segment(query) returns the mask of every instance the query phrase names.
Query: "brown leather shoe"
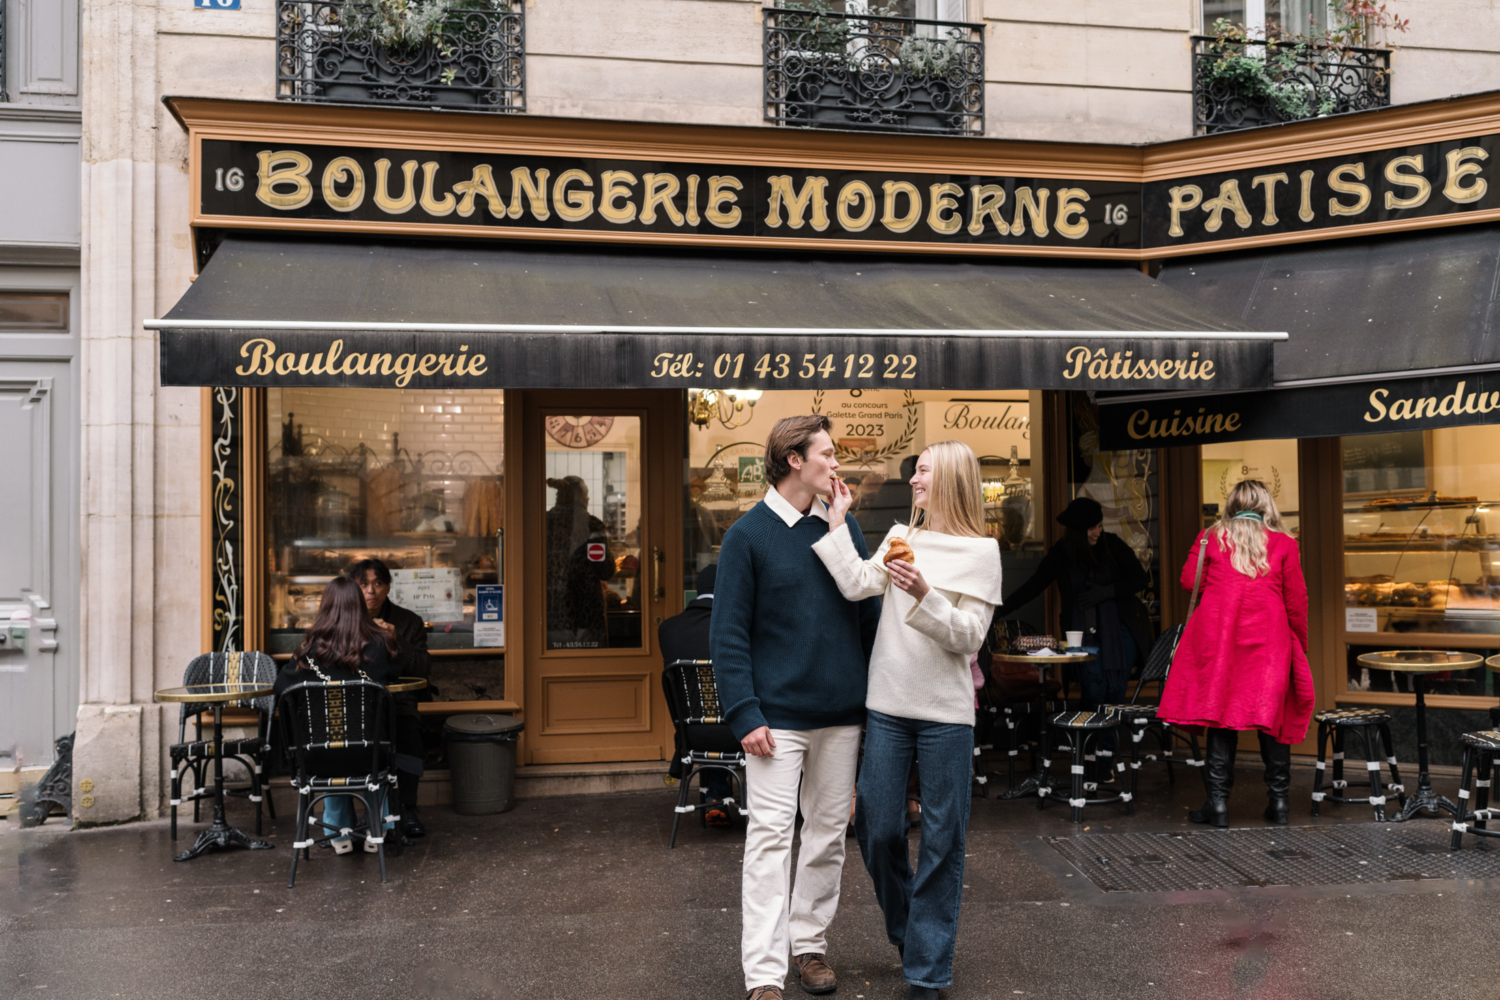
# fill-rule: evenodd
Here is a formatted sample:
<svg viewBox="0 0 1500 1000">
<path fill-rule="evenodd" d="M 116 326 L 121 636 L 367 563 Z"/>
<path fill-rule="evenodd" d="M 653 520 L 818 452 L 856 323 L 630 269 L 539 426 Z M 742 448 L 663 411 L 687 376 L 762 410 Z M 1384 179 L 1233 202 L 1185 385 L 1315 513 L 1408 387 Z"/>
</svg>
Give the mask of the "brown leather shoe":
<svg viewBox="0 0 1500 1000">
<path fill-rule="evenodd" d="M 748 992 L 745 1000 L 783 1000 L 783 992 L 781 987 L 769 985 L 756 987 Z"/>
<path fill-rule="evenodd" d="M 834 972 L 826 962 L 823 953 L 808 953 L 794 956 L 792 962 L 794 970 L 798 976 L 802 990 L 806 993 L 816 995 L 834 992 L 837 987 L 837 980 Z"/>
</svg>

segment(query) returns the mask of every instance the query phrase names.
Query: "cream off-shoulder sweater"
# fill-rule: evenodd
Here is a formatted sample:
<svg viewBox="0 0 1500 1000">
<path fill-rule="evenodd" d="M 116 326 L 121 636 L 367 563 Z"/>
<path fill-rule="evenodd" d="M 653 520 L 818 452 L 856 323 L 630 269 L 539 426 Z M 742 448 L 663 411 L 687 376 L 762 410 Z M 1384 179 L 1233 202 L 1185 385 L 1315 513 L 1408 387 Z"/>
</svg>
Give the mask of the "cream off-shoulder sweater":
<svg viewBox="0 0 1500 1000">
<path fill-rule="evenodd" d="M 847 600 L 855 601 L 878 595 L 883 597 L 880 622 L 870 662 L 866 708 L 888 715 L 933 722 L 972 725 L 975 718 L 973 681 L 968 661 L 983 643 L 995 607 L 1002 602 L 1000 552 L 995 539 L 953 535 L 895 525 L 870 560 L 860 559 L 846 526 L 842 525 L 812 545 Z M 882 562 L 892 538 L 905 537 L 915 556 L 915 563 L 931 588 L 920 603 L 893 583 Z"/>
</svg>

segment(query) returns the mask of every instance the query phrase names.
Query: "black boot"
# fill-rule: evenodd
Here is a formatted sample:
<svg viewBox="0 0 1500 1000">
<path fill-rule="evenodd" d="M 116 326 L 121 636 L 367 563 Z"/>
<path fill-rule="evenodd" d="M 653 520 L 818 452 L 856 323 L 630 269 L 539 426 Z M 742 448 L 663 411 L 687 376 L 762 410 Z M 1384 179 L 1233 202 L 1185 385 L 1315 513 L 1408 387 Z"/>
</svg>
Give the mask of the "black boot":
<svg viewBox="0 0 1500 1000">
<path fill-rule="evenodd" d="M 1263 732 L 1258 733 L 1261 755 L 1265 768 L 1265 780 L 1268 790 L 1269 803 L 1264 815 L 1265 819 L 1272 824 L 1284 826 L 1289 824 L 1290 754 L 1290 746 L 1276 741 Z"/>
<path fill-rule="evenodd" d="M 1189 820 L 1195 823 L 1210 824 L 1217 828 L 1228 828 L 1228 803 L 1233 783 L 1234 767 L 1238 736 L 1237 731 L 1210 727 L 1207 731 L 1204 778 L 1207 797 L 1203 808 L 1189 812 Z"/>
<path fill-rule="evenodd" d="M 908 984 L 906 996 L 908 1000 L 938 1000 L 940 993 L 939 989 Z"/>
</svg>

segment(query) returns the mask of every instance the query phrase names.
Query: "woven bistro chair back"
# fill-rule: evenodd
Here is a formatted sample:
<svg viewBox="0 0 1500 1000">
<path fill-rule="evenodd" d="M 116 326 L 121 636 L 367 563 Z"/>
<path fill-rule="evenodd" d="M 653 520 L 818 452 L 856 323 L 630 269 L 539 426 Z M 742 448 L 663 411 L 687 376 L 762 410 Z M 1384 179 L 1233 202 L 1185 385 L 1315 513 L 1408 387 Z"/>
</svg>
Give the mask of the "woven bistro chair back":
<svg viewBox="0 0 1500 1000">
<path fill-rule="evenodd" d="M 180 705 L 178 740 L 169 746 L 171 795 L 171 838 L 177 838 L 178 806 L 192 801 L 194 823 L 200 820 L 200 801 L 213 795 L 206 779 L 214 751 L 211 735 L 205 734 L 204 713 L 211 715 L 215 706 L 207 703 L 184 703 Z M 270 755 L 268 747 L 274 694 L 239 702 L 250 707 L 258 714 L 254 736 L 224 740 L 220 749 L 226 759 L 238 761 L 248 772 L 251 783 L 248 791 L 230 790 L 231 795 L 245 795 L 256 805 L 256 834 L 262 834 L 262 801 L 275 819 L 274 803 L 263 792 Z M 184 672 L 184 686 L 212 684 L 244 683 L 271 687 L 279 670 L 270 655 L 257 651 L 203 653 L 193 659 Z M 192 792 L 184 797 L 181 785 L 189 775 L 193 781 Z M 186 729 L 190 720 L 197 720 L 194 736 L 190 741 Z"/>
<path fill-rule="evenodd" d="M 278 671 L 277 665 L 267 653 L 257 651 L 205 653 L 194 658 L 185 671 L 183 681 L 184 686 L 211 684 L 249 683 L 269 686 L 274 684 Z M 180 737 L 185 736 L 184 728 L 188 720 L 202 712 L 212 712 L 214 705 L 205 703 L 183 703 L 180 712 Z M 269 720 L 274 704 L 274 694 L 249 700 L 244 703 L 261 713 L 262 722 Z"/>
<path fill-rule="evenodd" d="M 384 821 L 399 821 L 399 815 L 385 815 L 395 788 L 394 748 L 387 735 L 392 731 L 393 700 L 387 689 L 372 680 L 361 679 L 342 681 L 306 681 L 292 685 L 280 694 L 277 713 L 286 745 L 295 762 L 294 786 L 298 793 L 298 816 L 288 886 L 294 886 L 299 856 L 305 856 L 312 845 L 349 833 L 337 830 L 321 838 L 310 833 L 312 809 L 316 802 L 332 795 L 357 795 L 365 804 L 365 819 L 356 829 L 378 849 L 381 881 L 386 881 Z"/>
<path fill-rule="evenodd" d="M 700 810 L 701 804 L 688 802 L 690 782 L 694 776 L 705 770 L 726 772 L 740 787 L 739 804 L 727 798 L 724 805 L 735 805 L 742 818 L 748 815 L 744 772 L 745 754 L 739 741 L 724 718 L 711 660 L 677 660 L 666 666 L 662 676 L 663 686 L 682 749 L 684 766 L 668 849 L 674 847 L 679 822 L 683 814 Z"/>
</svg>

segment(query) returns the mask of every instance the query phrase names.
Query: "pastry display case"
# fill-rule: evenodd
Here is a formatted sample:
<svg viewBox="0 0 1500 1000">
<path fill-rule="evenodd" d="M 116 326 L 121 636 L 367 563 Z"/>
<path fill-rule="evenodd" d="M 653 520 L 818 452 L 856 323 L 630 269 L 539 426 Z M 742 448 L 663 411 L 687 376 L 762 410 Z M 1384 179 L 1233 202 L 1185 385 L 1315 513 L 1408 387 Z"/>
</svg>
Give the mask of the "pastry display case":
<svg viewBox="0 0 1500 1000">
<path fill-rule="evenodd" d="M 1344 512 L 1345 609 L 1369 609 L 1365 615 L 1347 614 L 1349 631 L 1369 631 L 1372 619 L 1376 632 L 1500 633 L 1500 501 L 1487 502 L 1476 496 L 1454 496 L 1430 492 L 1361 500 L 1347 499 Z"/>
</svg>

